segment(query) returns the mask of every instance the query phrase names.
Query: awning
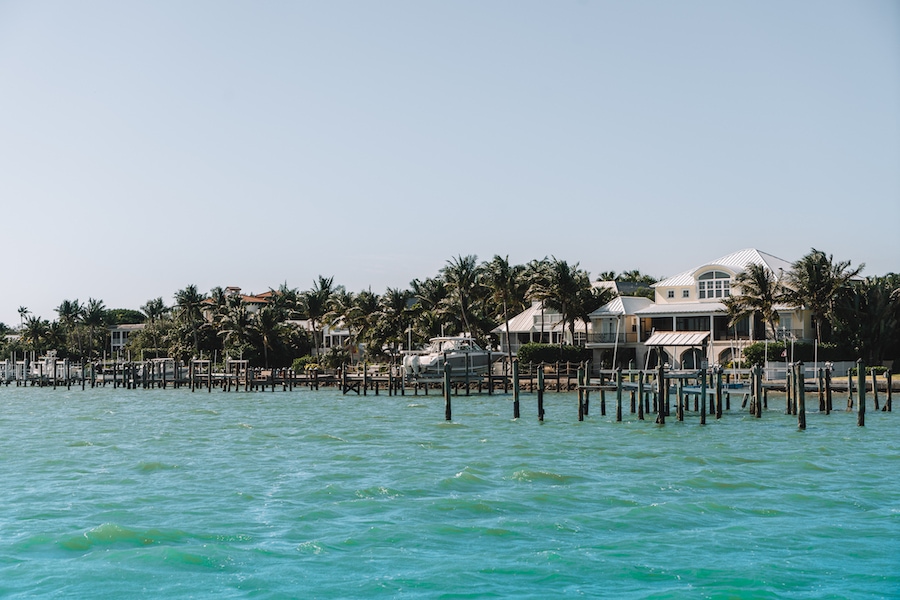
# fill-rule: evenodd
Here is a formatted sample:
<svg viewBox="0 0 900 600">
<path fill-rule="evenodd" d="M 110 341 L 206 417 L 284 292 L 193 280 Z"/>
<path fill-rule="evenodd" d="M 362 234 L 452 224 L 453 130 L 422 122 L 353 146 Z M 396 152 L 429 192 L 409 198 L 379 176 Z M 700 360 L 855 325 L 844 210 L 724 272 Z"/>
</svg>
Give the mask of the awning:
<svg viewBox="0 0 900 600">
<path fill-rule="evenodd" d="M 709 332 L 655 332 L 645 343 L 646 346 L 702 346 L 706 341 L 709 336 Z"/>
</svg>

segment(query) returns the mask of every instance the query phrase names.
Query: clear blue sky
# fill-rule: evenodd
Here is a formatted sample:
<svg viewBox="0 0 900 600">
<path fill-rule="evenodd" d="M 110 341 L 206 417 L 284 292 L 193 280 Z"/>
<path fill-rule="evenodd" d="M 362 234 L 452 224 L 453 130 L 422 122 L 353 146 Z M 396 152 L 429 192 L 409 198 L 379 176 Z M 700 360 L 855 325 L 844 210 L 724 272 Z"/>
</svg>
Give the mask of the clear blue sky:
<svg viewBox="0 0 900 600">
<path fill-rule="evenodd" d="M 671 275 L 739 249 L 753 246 L 792 262 L 814 247 L 866 267 L 865 275 L 900 271 L 900 7 L 896 0 L 825 1 L 365 1 L 294 2 L 162 1 L 0 1 L 0 207 L 4 272 L 0 297 L 0 321 L 17 326 L 20 304 L 51 321 L 61 300 L 99 298 L 109 307 L 135 308 L 160 295 L 169 304 L 178 288 L 236 285 L 257 293 L 282 284 L 308 290 L 319 273 L 352 290 L 406 287 L 411 279 L 434 276 L 450 257 L 475 253 L 482 261 L 500 253 L 519 263 L 553 254 L 591 271 L 639 269 L 654 276 Z"/>
</svg>

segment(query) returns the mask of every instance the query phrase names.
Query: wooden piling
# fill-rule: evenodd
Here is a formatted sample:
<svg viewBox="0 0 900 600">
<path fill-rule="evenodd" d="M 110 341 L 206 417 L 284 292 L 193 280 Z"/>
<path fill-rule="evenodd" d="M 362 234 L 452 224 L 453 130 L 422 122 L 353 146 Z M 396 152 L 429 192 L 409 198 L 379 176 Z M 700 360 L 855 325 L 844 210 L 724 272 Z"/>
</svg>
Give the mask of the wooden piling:
<svg viewBox="0 0 900 600">
<path fill-rule="evenodd" d="M 544 372 L 543 363 L 540 363 L 537 375 L 537 383 L 538 387 L 537 392 L 537 399 L 538 417 L 541 422 L 544 420 L 544 408 L 543 404 L 544 394 Z"/>
<path fill-rule="evenodd" d="M 448 421 L 452 420 L 451 403 L 451 393 L 450 389 L 451 385 L 451 365 L 445 361 L 444 366 L 444 379 L 443 383 L 445 404 L 445 420 Z"/>
<path fill-rule="evenodd" d="M 584 368 L 580 366 L 577 372 L 577 376 L 578 388 L 577 392 L 578 412 L 578 421 L 584 421 Z"/>
<path fill-rule="evenodd" d="M 616 376 L 616 422 L 622 422 L 622 396 L 623 390 L 622 371 L 621 367 L 617 367 L 615 372 Z"/>
<path fill-rule="evenodd" d="M 866 369 L 865 364 L 862 359 L 858 359 L 857 364 L 857 381 L 858 405 L 857 424 L 861 427 L 865 425 L 866 398 Z"/>
<path fill-rule="evenodd" d="M 803 362 L 797 363 L 796 381 L 797 379 L 797 404 L 798 426 L 800 430 L 806 430 L 805 389 L 805 378 L 803 366 Z"/>
<path fill-rule="evenodd" d="M 892 412 L 892 373 L 890 369 L 885 372 L 885 377 L 887 386 L 886 397 L 884 408 L 881 410 L 888 412 Z"/>
<path fill-rule="evenodd" d="M 665 369 L 664 364 L 660 361 L 657 372 L 657 393 L 656 397 L 657 409 L 657 413 L 656 424 L 665 425 L 666 408 L 664 402 L 663 394 L 667 391 L 665 381 Z"/>
<path fill-rule="evenodd" d="M 832 408 L 831 367 L 825 367 L 823 374 L 823 379 L 825 391 L 825 409 L 826 415 L 830 415 Z"/>
<path fill-rule="evenodd" d="M 520 419 L 520 401 L 519 394 L 520 396 L 519 383 L 519 363 L 517 358 L 514 358 L 512 362 L 513 395 L 513 413 L 514 411 L 513 419 Z"/>
<path fill-rule="evenodd" d="M 644 393 L 643 387 L 645 374 L 642 370 L 638 374 L 638 379 L 637 383 L 638 387 L 638 400 L 637 411 L 639 420 L 644 420 L 644 401 L 643 397 Z"/>
<path fill-rule="evenodd" d="M 683 380 L 679 379 L 676 385 L 676 418 L 678 422 L 683 422 L 684 418 L 684 389 Z"/>
<path fill-rule="evenodd" d="M 700 371 L 700 422 L 701 426 L 706 424 L 707 386 L 707 377 L 706 368 L 702 367 Z"/>
</svg>

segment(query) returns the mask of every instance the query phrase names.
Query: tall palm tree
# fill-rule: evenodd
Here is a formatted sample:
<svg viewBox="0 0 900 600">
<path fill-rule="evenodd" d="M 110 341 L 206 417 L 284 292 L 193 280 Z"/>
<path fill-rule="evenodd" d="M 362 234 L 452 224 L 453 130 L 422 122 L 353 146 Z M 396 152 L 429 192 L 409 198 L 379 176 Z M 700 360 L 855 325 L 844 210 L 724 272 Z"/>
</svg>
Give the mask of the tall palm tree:
<svg viewBox="0 0 900 600">
<path fill-rule="evenodd" d="M 319 342 L 319 330 L 318 325 L 329 310 L 329 304 L 333 289 L 333 277 L 327 278 L 320 275 L 314 283 L 313 288 L 302 295 L 302 304 L 305 315 L 310 321 L 313 330 L 314 344 L 317 357 L 318 356 L 320 347 Z"/>
<path fill-rule="evenodd" d="M 547 306 L 556 310 L 560 313 L 564 328 L 567 324 L 573 341 L 575 336 L 575 323 L 577 319 L 582 318 L 583 306 L 585 302 L 584 297 L 585 291 L 590 289 L 590 280 L 587 272 L 579 268 L 579 264 L 570 265 L 565 261 L 553 257 L 540 277 L 533 278 L 531 291 L 533 295 Z M 559 343 L 562 345 L 562 336 Z"/>
<path fill-rule="evenodd" d="M 254 315 L 250 325 L 252 330 L 259 338 L 262 347 L 264 358 L 264 366 L 269 367 L 269 352 L 274 349 L 274 344 L 281 332 L 283 327 L 283 312 L 271 306 L 264 306 Z"/>
<path fill-rule="evenodd" d="M 24 306 L 20 306 L 18 309 L 18 313 L 20 317 L 20 326 L 24 327 L 25 319 L 30 313 L 30 310 Z"/>
<path fill-rule="evenodd" d="M 734 279 L 738 294 L 727 297 L 723 302 L 729 314 L 729 325 L 733 327 L 743 318 L 750 317 L 759 316 L 769 328 L 772 340 L 777 337 L 777 327 L 779 318 L 776 306 L 785 300 L 785 289 L 779 277 L 774 274 L 768 267 L 760 263 L 752 263 Z"/>
<path fill-rule="evenodd" d="M 477 334 L 472 329 L 471 323 L 472 319 L 471 305 L 473 300 L 480 292 L 480 282 L 481 270 L 477 262 L 477 256 L 469 255 L 464 257 L 460 255 L 448 261 L 446 266 L 441 269 L 441 273 L 445 281 L 451 297 L 458 308 L 462 324 L 466 332 L 472 335 Z"/>
<path fill-rule="evenodd" d="M 46 339 L 49 333 L 49 321 L 36 316 L 30 316 L 25 319 L 22 329 L 22 340 L 34 351 L 39 354 L 44 351 Z"/>
<path fill-rule="evenodd" d="M 325 318 L 331 328 L 333 328 L 341 325 L 347 328 L 348 334 L 348 344 L 352 346 L 356 344 L 356 338 L 354 328 L 355 321 L 354 314 L 358 309 L 356 303 L 356 295 L 352 292 L 348 292 L 343 286 L 339 286 L 332 295 Z"/>
<path fill-rule="evenodd" d="M 502 310 L 502 315 L 506 331 L 508 361 L 512 364 L 512 341 L 510 336 L 509 313 L 510 308 L 522 296 L 521 291 L 524 269 L 521 265 L 509 265 L 508 256 L 504 257 L 495 254 L 493 259 L 482 267 L 485 275 L 485 282 L 491 293 L 492 298 Z"/>
<path fill-rule="evenodd" d="M 55 309 L 59 317 L 59 323 L 61 327 L 61 333 L 66 342 L 68 347 L 73 350 L 78 346 L 78 353 L 81 354 L 81 336 L 77 334 L 76 330 L 83 308 L 77 299 L 75 300 L 65 300 Z"/>
<path fill-rule="evenodd" d="M 94 343 L 98 329 L 105 329 L 106 325 L 106 309 L 104 303 L 100 300 L 89 298 L 81 314 L 81 323 L 88 329 L 89 351 L 89 357 L 93 357 L 94 347 Z"/>
<path fill-rule="evenodd" d="M 253 328 L 253 319 L 241 297 L 235 295 L 227 297 L 224 307 L 220 313 L 218 335 L 223 338 L 223 348 L 228 356 L 233 354 L 242 355 L 243 350 L 249 339 L 249 334 Z"/>
<path fill-rule="evenodd" d="M 794 263 L 786 278 L 787 296 L 788 302 L 798 308 L 805 307 L 812 312 L 816 327 L 816 339 L 821 342 L 826 341 L 823 336 L 825 326 L 834 315 L 834 302 L 839 292 L 862 271 L 865 265 L 861 264 L 855 268 L 850 268 L 850 261 L 835 262 L 833 256 L 812 248 L 811 252 Z"/>
<path fill-rule="evenodd" d="M 175 297 L 175 306 L 178 319 L 182 326 L 192 334 L 194 346 L 194 356 L 199 356 L 199 331 L 203 322 L 203 303 L 206 297 L 198 291 L 196 285 L 191 284 L 185 288 L 176 292 Z"/>
<path fill-rule="evenodd" d="M 883 359 L 892 359 L 900 348 L 900 293 L 897 293 L 900 275 L 890 275 L 882 277 L 870 277 L 846 287 L 838 296 L 835 302 L 835 333 L 857 351 L 859 355 L 869 364 L 879 364 Z"/>
</svg>

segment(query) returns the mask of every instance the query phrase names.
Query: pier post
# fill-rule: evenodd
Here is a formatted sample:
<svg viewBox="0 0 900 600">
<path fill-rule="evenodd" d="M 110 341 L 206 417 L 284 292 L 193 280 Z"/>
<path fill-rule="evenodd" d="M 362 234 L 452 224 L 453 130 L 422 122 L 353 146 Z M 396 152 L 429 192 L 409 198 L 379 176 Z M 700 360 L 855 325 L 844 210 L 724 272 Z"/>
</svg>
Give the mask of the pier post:
<svg viewBox="0 0 900 600">
<path fill-rule="evenodd" d="M 540 363 L 537 375 L 537 383 L 538 387 L 537 394 L 537 399 L 538 417 L 541 422 L 544 420 L 544 409 L 543 405 L 544 395 L 544 363 Z"/>
<path fill-rule="evenodd" d="M 866 369 L 865 364 L 862 359 L 858 359 L 857 364 L 857 378 L 858 382 L 857 386 L 858 396 L 858 407 L 857 424 L 861 427 L 865 425 L 866 398 Z"/>
<path fill-rule="evenodd" d="M 451 394 L 450 390 L 451 380 L 451 366 L 448 362 L 444 362 L 444 379 L 443 383 L 445 403 L 445 420 L 448 421 L 452 420 L 451 403 Z"/>
<path fill-rule="evenodd" d="M 590 390 L 589 388 L 591 380 L 591 361 L 585 361 L 584 366 L 585 371 L 584 376 L 584 382 L 585 388 L 583 400 L 584 410 L 584 415 L 589 416 L 590 394 Z M 601 373 L 600 378 L 600 383 L 603 384 L 603 377 Z M 559 377 L 559 373 L 557 373 L 557 377 Z"/>
<path fill-rule="evenodd" d="M 722 367 L 720 366 L 714 369 L 715 389 L 716 419 L 721 419 L 723 410 L 722 385 Z"/>
<path fill-rule="evenodd" d="M 885 406 L 882 410 L 888 412 L 892 412 L 892 373 L 890 369 L 885 372 L 885 376 L 887 387 Z"/>
<path fill-rule="evenodd" d="M 797 396 L 797 404 L 798 426 L 799 430 L 806 430 L 805 394 L 805 382 L 804 365 L 802 361 L 799 361 L 796 366 Z"/>
<path fill-rule="evenodd" d="M 645 374 L 643 370 L 638 373 L 637 388 L 638 399 L 637 406 L 637 412 L 639 420 L 644 420 L 644 397 L 643 399 L 644 391 L 643 387 Z"/>
<path fill-rule="evenodd" d="M 700 371 L 700 393 L 701 397 L 700 402 L 700 424 L 705 426 L 706 422 L 707 388 L 707 375 L 706 368 L 702 367 Z"/>
<path fill-rule="evenodd" d="M 616 422 L 622 422 L 622 400 L 623 390 L 622 371 L 621 367 L 617 367 L 615 372 L 616 374 Z"/>
<path fill-rule="evenodd" d="M 676 419 L 680 422 L 684 420 L 684 404 L 685 400 L 684 397 L 683 384 L 683 380 L 679 379 L 676 385 Z"/>
<path fill-rule="evenodd" d="M 831 367 L 827 366 L 823 371 L 825 394 L 825 409 L 826 415 L 829 415 L 832 409 Z"/>
<path fill-rule="evenodd" d="M 665 380 L 665 369 L 664 364 L 660 361 L 657 372 L 657 413 L 656 424 L 665 425 L 666 408 L 664 402 L 663 394 L 667 392 Z"/>
<path fill-rule="evenodd" d="M 519 396 L 520 392 L 519 387 L 519 365 L 518 358 L 514 358 L 512 362 L 513 395 L 513 418 L 516 419 L 520 418 L 520 401 Z"/>
<path fill-rule="evenodd" d="M 577 373 L 577 383 L 578 421 L 584 421 L 584 391 L 585 393 L 584 384 L 584 370 L 583 366 L 579 366 Z"/>
</svg>

